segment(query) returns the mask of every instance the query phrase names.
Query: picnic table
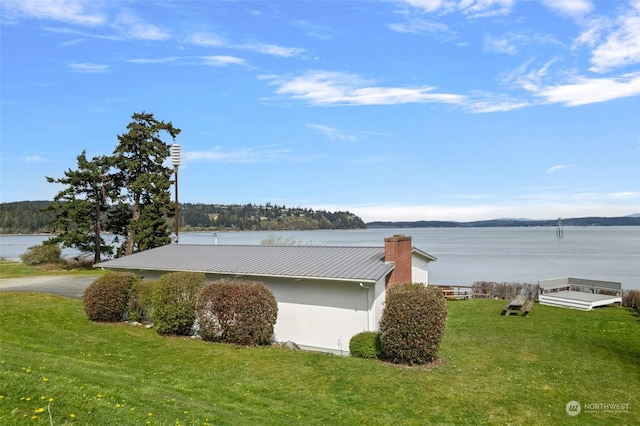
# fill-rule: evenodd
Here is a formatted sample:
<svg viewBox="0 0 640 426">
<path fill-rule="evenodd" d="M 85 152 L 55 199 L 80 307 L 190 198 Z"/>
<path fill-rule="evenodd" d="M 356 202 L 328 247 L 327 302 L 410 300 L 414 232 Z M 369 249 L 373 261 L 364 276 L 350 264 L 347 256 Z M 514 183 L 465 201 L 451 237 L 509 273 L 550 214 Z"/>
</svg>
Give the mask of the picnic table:
<svg viewBox="0 0 640 426">
<path fill-rule="evenodd" d="M 508 316 L 514 313 L 516 314 L 520 313 L 524 316 L 527 316 L 533 305 L 533 300 L 529 300 L 523 295 L 518 295 L 512 299 L 505 305 L 501 314 Z"/>
</svg>

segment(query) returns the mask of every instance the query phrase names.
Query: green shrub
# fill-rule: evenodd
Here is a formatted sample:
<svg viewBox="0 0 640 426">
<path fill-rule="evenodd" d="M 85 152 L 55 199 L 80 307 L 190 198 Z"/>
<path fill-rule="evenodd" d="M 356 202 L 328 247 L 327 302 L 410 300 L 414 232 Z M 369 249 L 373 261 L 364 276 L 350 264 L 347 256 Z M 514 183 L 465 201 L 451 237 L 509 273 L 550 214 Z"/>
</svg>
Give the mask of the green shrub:
<svg viewBox="0 0 640 426">
<path fill-rule="evenodd" d="M 61 267 L 65 270 L 71 270 L 78 269 L 91 270 L 93 269 L 94 261 L 93 257 L 89 256 L 77 256 L 70 258 L 63 258 Z"/>
<path fill-rule="evenodd" d="M 367 331 L 366 332 L 362 332 L 355 335 L 350 339 L 349 349 L 352 356 L 363 358 L 376 359 L 380 357 L 381 353 L 380 333 Z"/>
<path fill-rule="evenodd" d="M 380 338 L 382 349 L 382 356 L 392 362 L 412 365 L 427 363 L 435 359 L 445 327 L 447 312 L 447 304 L 443 295 L 437 288 L 417 284 L 406 283 L 391 285 L 387 290 L 386 303 L 380 324 L 381 333 Z"/>
<path fill-rule="evenodd" d="M 62 262 L 61 253 L 61 248 L 55 244 L 43 244 L 37 245 L 28 248 L 28 251 L 20 256 L 23 263 L 27 265 L 32 266 L 47 264 L 59 264 Z"/>
<path fill-rule="evenodd" d="M 131 290 L 128 319 L 132 321 L 143 321 L 148 322 L 152 321 L 152 292 L 155 280 L 143 279 L 136 284 Z"/>
<path fill-rule="evenodd" d="M 499 282 L 475 281 L 472 286 L 473 297 L 480 297 L 504 299 L 511 299 L 518 295 L 523 294 L 529 299 L 537 300 L 538 288 L 538 284 L 510 282 Z"/>
<path fill-rule="evenodd" d="M 224 279 L 206 285 L 199 294 L 196 309 L 199 328 L 204 340 L 231 343 L 243 345 L 263 345 L 271 342 L 278 309 L 277 302 L 271 291 L 261 282 Z"/>
<path fill-rule="evenodd" d="M 111 322 L 121 321 L 126 319 L 131 290 L 139 280 L 138 276 L 132 273 L 125 272 L 123 273 L 110 273 L 99 278 L 87 287 L 83 295 L 83 304 L 84 310 L 90 320 L 94 321 Z"/>
<path fill-rule="evenodd" d="M 195 313 L 196 296 L 205 283 L 205 277 L 204 273 L 188 272 L 173 272 L 165 274 L 154 284 L 152 292 L 152 301 L 153 309 L 152 316 L 154 328 L 161 334 L 192 335 L 194 322 L 196 318 Z"/>
</svg>

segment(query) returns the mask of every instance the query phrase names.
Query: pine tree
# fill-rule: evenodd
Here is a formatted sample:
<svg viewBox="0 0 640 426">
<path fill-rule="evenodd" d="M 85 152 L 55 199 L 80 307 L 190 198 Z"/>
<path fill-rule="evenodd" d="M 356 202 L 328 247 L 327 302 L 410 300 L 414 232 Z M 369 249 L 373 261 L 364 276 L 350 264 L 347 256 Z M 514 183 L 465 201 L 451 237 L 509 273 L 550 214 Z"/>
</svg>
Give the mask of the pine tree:
<svg viewBox="0 0 640 426">
<path fill-rule="evenodd" d="M 114 164 L 119 171 L 117 175 L 117 182 L 122 191 L 123 200 L 110 217 L 109 229 L 124 236 L 124 242 L 119 250 L 120 254 L 128 255 L 140 251 L 168 244 L 170 232 L 166 219 L 173 206 L 170 197 L 170 190 L 172 169 L 163 165 L 164 161 L 170 156 L 170 144 L 165 143 L 160 137 L 162 132 L 168 133 L 173 142 L 180 131 L 171 124 L 156 120 L 152 113 L 133 113 L 131 123 L 127 126 L 128 132 L 118 136 L 119 143 L 114 152 Z"/>
<path fill-rule="evenodd" d="M 102 254 L 113 254 L 113 246 L 107 245 L 101 236 L 102 222 L 102 214 L 108 207 L 108 201 L 117 195 L 109 172 L 111 167 L 111 158 L 103 156 L 95 157 L 90 161 L 86 159 L 86 150 L 77 157 L 78 169 L 64 172 L 65 177 L 57 179 L 46 177 L 48 182 L 66 185 L 66 187 L 55 196 L 52 204 L 44 210 L 54 213 L 54 217 L 50 224 L 58 234 L 46 242 L 52 244 L 61 244 L 65 247 L 75 248 L 83 252 L 90 252 L 94 254 L 94 262 L 99 262 Z"/>
</svg>

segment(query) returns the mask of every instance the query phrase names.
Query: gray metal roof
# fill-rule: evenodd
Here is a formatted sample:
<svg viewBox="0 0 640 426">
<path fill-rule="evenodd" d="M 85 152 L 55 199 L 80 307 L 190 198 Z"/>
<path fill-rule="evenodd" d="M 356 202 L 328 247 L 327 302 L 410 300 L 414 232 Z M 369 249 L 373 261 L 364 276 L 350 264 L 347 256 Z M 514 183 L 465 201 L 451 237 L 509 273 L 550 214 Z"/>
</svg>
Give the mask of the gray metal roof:
<svg viewBox="0 0 640 426">
<path fill-rule="evenodd" d="M 384 263 L 384 247 L 338 247 L 316 246 L 273 246 L 251 245 L 204 245 L 172 244 L 96 264 L 95 266 L 111 269 L 173 271 L 191 271 L 213 274 L 322 279 L 374 282 L 387 275 L 395 266 L 391 263 Z"/>
</svg>

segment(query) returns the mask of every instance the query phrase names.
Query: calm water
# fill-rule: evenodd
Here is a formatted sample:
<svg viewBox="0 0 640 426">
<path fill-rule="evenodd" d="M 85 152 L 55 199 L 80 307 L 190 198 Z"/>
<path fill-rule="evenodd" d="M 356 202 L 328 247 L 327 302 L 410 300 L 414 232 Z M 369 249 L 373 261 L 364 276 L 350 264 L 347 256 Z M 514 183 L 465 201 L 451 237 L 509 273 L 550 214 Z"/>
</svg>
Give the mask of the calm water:
<svg viewBox="0 0 640 426">
<path fill-rule="evenodd" d="M 564 238 L 557 239 L 554 227 L 533 227 L 529 228 L 444 228 L 299 231 L 217 232 L 217 244 L 258 244 L 269 236 L 295 240 L 300 244 L 352 246 L 382 246 L 384 238 L 398 233 L 413 236 L 413 245 L 438 258 L 429 268 L 430 283 L 441 284 L 471 285 L 474 281 L 522 282 L 535 283 L 539 280 L 566 276 L 622 282 L 624 289 L 640 289 L 640 227 L 564 227 Z M 1 235 L 0 240 L 0 256 L 10 259 L 17 259 L 30 246 L 41 243 L 47 236 L 25 236 Z M 213 233 L 180 233 L 180 244 L 214 244 L 216 240 Z M 64 254 L 74 254 L 68 249 Z"/>
</svg>

